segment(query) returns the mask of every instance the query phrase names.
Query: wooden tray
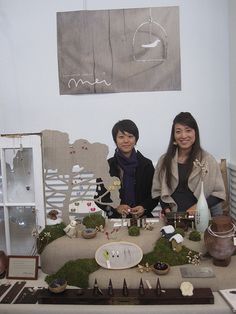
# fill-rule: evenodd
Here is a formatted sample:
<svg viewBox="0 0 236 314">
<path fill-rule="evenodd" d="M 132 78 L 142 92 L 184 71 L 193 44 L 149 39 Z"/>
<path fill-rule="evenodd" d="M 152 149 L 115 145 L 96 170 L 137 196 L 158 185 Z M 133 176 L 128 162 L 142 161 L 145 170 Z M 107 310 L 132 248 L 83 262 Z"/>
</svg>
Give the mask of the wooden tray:
<svg viewBox="0 0 236 314">
<path fill-rule="evenodd" d="M 142 249 L 134 243 L 126 242 L 111 242 L 105 244 L 98 248 L 95 254 L 95 258 L 98 264 L 103 267 L 109 269 L 123 269 L 130 268 L 135 266 L 142 260 L 143 254 Z"/>
<path fill-rule="evenodd" d="M 107 289 L 102 289 L 102 295 L 93 295 L 93 289 L 83 290 L 81 293 L 81 289 L 66 289 L 63 293 L 59 294 L 52 294 L 49 290 L 45 289 L 39 292 L 38 299 L 38 303 L 43 304 L 78 304 L 123 305 L 165 305 L 172 304 L 170 305 L 185 304 L 214 304 L 214 297 L 212 292 L 210 288 L 195 288 L 192 296 L 182 296 L 180 289 L 165 289 L 165 292 L 162 292 L 161 295 L 157 295 L 156 290 L 152 289 L 144 290 L 144 295 L 140 295 L 139 289 L 132 289 L 128 290 L 128 296 L 123 296 L 123 289 L 113 289 L 113 296 L 109 296 Z"/>
</svg>

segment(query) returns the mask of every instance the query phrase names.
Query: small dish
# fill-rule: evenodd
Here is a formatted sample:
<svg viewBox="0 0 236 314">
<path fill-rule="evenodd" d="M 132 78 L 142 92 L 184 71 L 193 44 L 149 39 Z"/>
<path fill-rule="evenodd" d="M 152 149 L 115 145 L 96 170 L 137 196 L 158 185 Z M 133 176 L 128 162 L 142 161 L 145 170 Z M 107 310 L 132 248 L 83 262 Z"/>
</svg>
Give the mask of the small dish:
<svg viewBox="0 0 236 314">
<path fill-rule="evenodd" d="M 49 286 L 48 287 L 49 290 L 54 293 L 60 293 L 64 291 L 65 291 L 67 285 L 67 281 L 64 279 L 56 278 L 58 279 L 53 280 Z"/>
<path fill-rule="evenodd" d="M 112 242 L 106 243 L 99 247 L 95 253 L 95 259 L 98 264 L 103 267 L 107 269 L 127 269 L 136 266 L 142 260 L 143 254 L 142 250 L 139 246 L 134 243 L 122 241 L 117 242 Z"/>
<path fill-rule="evenodd" d="M 88 239 L 94 238 L 96 235 L 97 234 L 97 230 L 93 228 L 87 228 L 83 230 L 81 234 L 83 238 Z"/>
<path fill-rule="evenodd" d="M 153 266 L 152 264 L 151 268 L 156 274 L 160 275 L 164 275 L 168 273 L 170 269 L 170 267 L 168 263 L 166 263 L 158 261 L 159 262 L 156 262 Z"/>
</svg>

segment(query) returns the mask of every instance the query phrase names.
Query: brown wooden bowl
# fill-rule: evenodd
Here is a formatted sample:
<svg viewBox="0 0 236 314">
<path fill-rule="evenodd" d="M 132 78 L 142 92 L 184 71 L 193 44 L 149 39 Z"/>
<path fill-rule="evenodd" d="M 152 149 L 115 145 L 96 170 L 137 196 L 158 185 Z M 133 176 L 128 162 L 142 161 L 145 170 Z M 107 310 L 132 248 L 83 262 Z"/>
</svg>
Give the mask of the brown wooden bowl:
<svg viewBox="0 0 236 314">
<path fill-rule="evenodd" d="M 83 230 L 81 234 L 83 238 L 88 239 L 94 238 L 96 236 L 97 232 L 97 230 L 92 228 L 87 228 Z"/>
<path fill-rule="evenodd" d="M 49 290 L 54 293 L 61 293 L 66 290 L 67 285 L 67 281 L 66 281 L 62 279 L 56 279 L 51 282 L 51 283 L 48 287 Z"/>
<path fill-rule="evenodd" d="M 163 275 L 167 274 L 170 270 L 170 268 L 169 264 L 162 262 L 159 262 L 155 263 L 155 264 L 151 266 L 152 271 L 156 273 L 158 275 Z"/>
</svg>

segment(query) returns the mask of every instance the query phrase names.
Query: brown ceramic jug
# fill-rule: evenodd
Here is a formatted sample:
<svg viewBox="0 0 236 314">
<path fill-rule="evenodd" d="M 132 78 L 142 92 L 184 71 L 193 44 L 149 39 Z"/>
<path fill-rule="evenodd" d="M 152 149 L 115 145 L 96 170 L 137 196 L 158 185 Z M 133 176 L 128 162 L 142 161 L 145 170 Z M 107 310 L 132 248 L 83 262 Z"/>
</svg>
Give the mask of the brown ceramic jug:
<svg viewBox="0 0 236 314">
<path fill-rule="evenodd" d="M 0 251 L 0 278 L 4 278 L 5 276 L 8 265 L 8 258 L 4 252 L 5 251 Z"/>
<path fill-rule="evenodd" d="M 204 234 L 204 239 L 206 247 L 209 253 L 213 258 L 213 264 L 217 266 L 228 266 L 231 260 L 231 255 L 235 252 L 235 248 L 233 240 L 235 232 L 235 226 L 232 221 L 231 217 L 222 215 L 223 216 L 217 216 L 213 218 L 212 223 L 206 230 Z"/>
</svg>

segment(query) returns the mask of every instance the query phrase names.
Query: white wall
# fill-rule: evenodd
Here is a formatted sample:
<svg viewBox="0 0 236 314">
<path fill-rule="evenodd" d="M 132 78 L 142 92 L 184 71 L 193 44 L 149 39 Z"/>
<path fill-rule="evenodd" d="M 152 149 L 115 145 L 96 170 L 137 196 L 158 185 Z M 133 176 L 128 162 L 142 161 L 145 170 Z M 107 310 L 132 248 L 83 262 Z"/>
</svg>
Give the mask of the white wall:
<svg viewBox="0 0 236 314">
<path fill-rule="evenodd" d="M 229 52 L 228 23 L 228 0 L 184 0 L 180 1 L 138 0 L 123 0 L 119 1 L 99 0 L 0 0 L 0 133 L 33 132 L 39 132 L 44 129 L 55 129 L 68 132 L 72 141 L 78 138 L 85 138 L 91 142 L 101 142 L 109 145 L 111 155 L 114 148 L 110 132 L 113 125 L 117 120 L 124 118 L 131 118 L 136 122 L 140 130 L 140 139 L 138 147 L 145 155 L 155 161 L 167 148 L 172 120 L 176 114 L 182 111 L 191 111 L 199 123 L 202 146 L 218 158 L 223 157 L 230 158 L 230 113 L 229 90 Z M 107 9 L 158 6 L 168 5 L 178 5 L 180 9 L 180 30 L 182 86 L 182 91 L 164 92 L 117 93 L 112 94 L 60 96 L 58 85 L 57 48 L 56 12 L 89 9 Z"/>
</svg>

